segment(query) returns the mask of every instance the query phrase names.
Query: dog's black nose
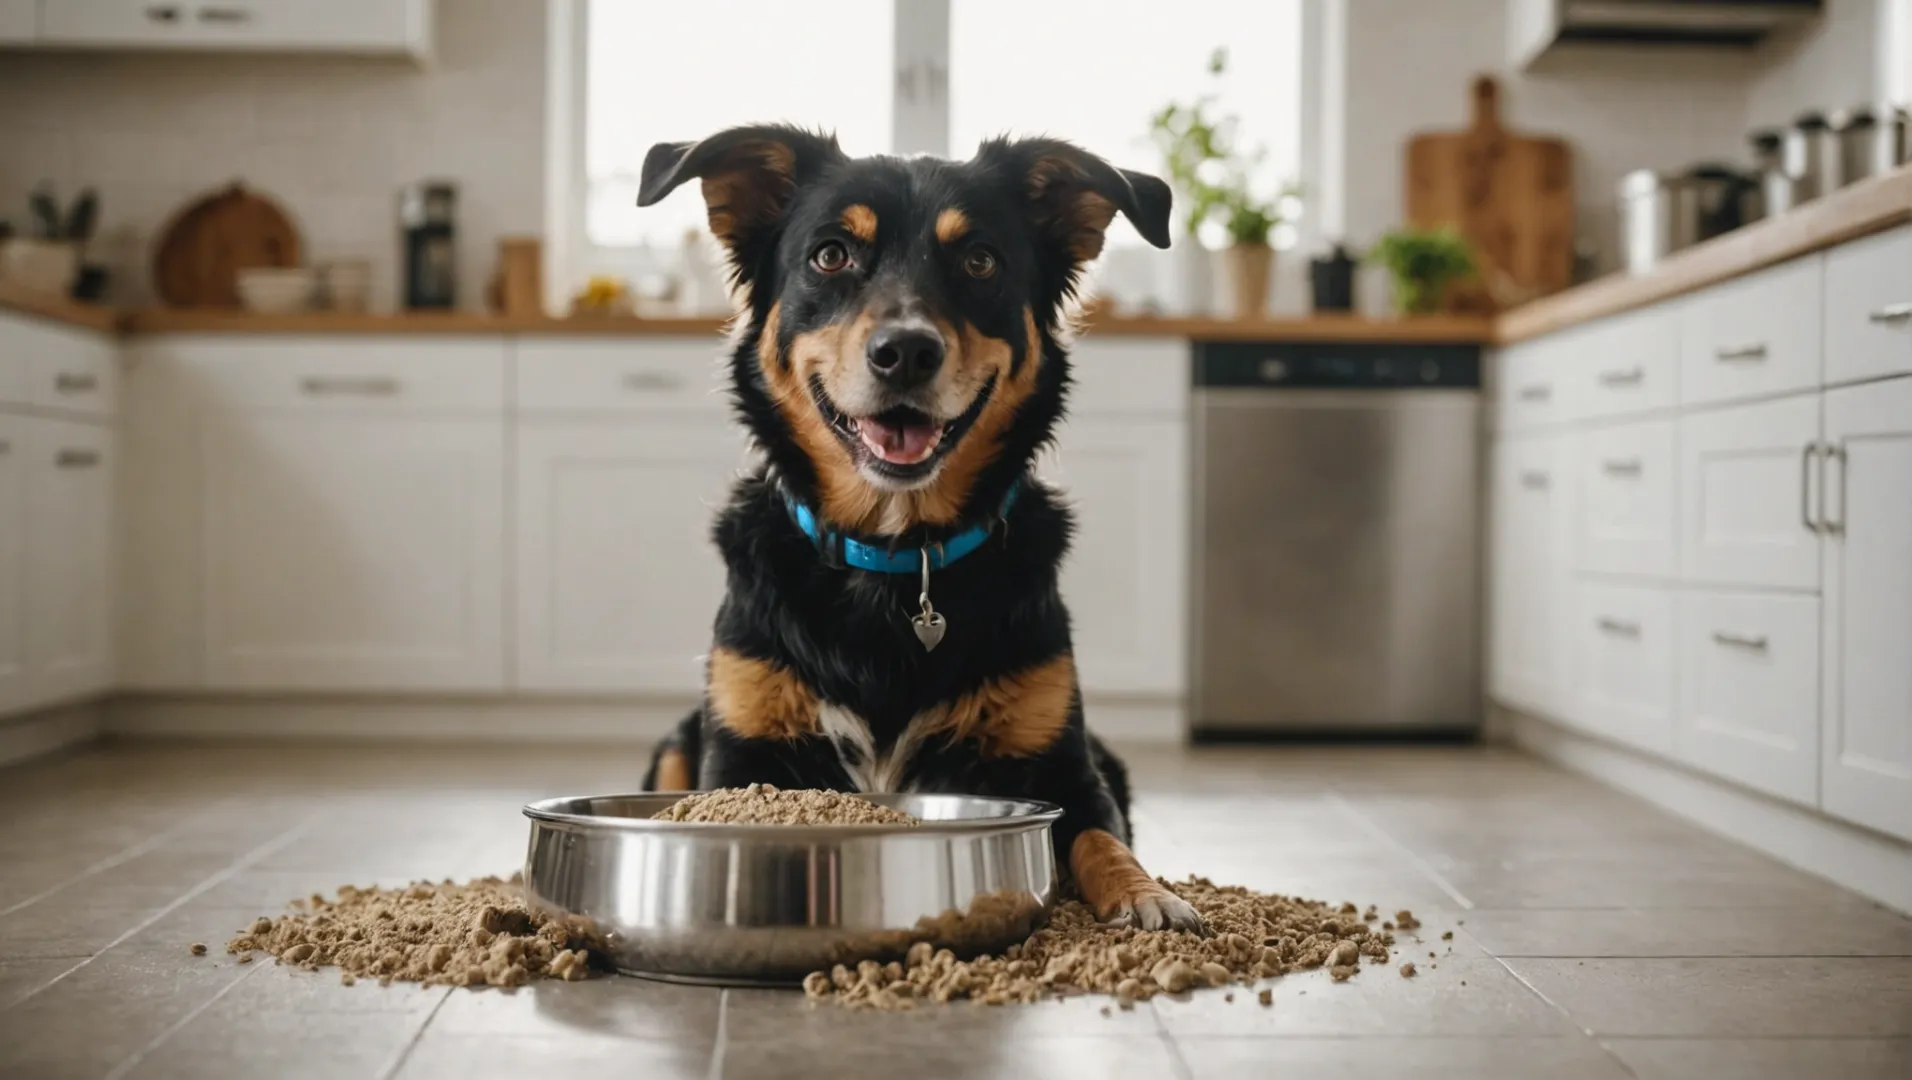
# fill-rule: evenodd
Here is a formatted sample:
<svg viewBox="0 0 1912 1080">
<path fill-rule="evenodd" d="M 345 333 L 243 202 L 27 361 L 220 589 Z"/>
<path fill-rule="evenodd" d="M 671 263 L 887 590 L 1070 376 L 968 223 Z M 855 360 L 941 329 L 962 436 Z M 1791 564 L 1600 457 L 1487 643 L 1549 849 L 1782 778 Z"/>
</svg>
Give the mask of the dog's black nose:
<svg viewBox="0 0 1912 1080">
<path fill-rule="evenodd" d="M 867 348 L 867 361 L 872 372 L 889 385 L 898 389 L 913 388 L 926 382 L 936 374 L 944 359 L 944 346 L 941 336 L 932 329 L 913 325 L 897 325 L 879 328 L 870 338 Z"/>
</svg>

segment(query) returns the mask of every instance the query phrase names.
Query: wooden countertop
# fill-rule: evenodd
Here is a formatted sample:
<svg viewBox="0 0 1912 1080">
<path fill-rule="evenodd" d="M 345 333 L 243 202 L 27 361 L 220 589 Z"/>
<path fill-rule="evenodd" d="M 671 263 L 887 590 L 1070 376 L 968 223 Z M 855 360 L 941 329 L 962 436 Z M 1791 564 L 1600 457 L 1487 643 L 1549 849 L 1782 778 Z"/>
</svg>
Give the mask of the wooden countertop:
<svg viewBox="0 0 1912 1080">
<path fill-rule="evenodd" d="M 1675 254 L 1648 273 L 1640 275 L 1612 275 L 1505 312 L 1496 321 L 1495 343 L 1509 344 L 1548 334 L 1577 324 L 1639 308 L 1753 272 L 1757 270 L 1912 221 L 1912 165 L 1806 203 L 1785 214 L 1753 224 Z"/>
<path fill-rule="evenodd" d="M 79 303 L 58 295 L 26 289 L 8 281 L 0 281 L 0 311 L 10 311 L 82 328 L 111 333 L 117 330 L 122 317 L 115 310 L 102 306 Z"/>
</svg>

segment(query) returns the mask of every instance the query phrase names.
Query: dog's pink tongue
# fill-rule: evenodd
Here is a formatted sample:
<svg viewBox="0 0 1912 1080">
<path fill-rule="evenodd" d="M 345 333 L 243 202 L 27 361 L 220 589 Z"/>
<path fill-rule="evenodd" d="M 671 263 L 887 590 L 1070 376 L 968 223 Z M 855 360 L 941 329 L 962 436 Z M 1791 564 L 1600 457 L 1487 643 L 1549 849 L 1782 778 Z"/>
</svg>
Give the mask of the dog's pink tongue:
<svg viewBox="0 0 1912 1080">
<path fill-rule="evenodd" d="M 940 430 L 932 424 L 893 425 L 873 419 L 862 419 L 857 426 L 863 443 L 882 460 L 895 464 L 916 464 L 926 459 L 934 450 L 940 439 Z"/>
</svg>

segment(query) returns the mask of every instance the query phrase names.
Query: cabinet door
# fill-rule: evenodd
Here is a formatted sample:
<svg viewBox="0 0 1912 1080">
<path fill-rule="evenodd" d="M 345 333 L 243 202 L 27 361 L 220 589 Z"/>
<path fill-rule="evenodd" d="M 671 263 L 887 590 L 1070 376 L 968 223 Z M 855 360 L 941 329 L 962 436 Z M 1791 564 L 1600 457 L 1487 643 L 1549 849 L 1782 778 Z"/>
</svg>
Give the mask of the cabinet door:
<svg viewBox="0 0 1912 1080">
<path fill-rule="evenodd" d="M 1506 437 L 1495 444 L 1492 468 L 1489 619 L 1491 623 L 1489 688 L 1496 700 L 1540 714 L 1559 718 L 1565 710 L 1569 688 L 1566 647 L 1569 577 L 1565 526 L 1570 518 L 1572 442 L 1563 436 Z"/>
<path fill-rule="evenodd" d="M 111 429 L 83 423 L 40 419 L 28 421 L 27 502 L 27 645 L 29 701 L 35 705 L 68 700 L 104 691 L 112 684 L 114 584 L 113 525 L 115 450 Z"/>
<path fill-rule="evenodd" d="M 1673 578 L 1678 565 L 1675 487 L 1676 461 L 1674 423 L 1667 419 L 1591 428 L 1580 439 L 1578 488 L 1581 501 L 1580 568 L 1589 571 L 1660 578 Z"/>
<path fill-rule="evenodd" d="M 518 433 L 517 688 L 548 691 L 627 691 L 694 694 L 701 689 L 713 623 L 725 589 L 725 569 L 710 537 L 711 524 L 745 458 L 743 436 L 727 426 L 695 417 L 634 423 L 543 422 L 523 424 Z"/>
<path fill-rule="evenodd" d="M 294 52 L 424 52 L 431 18 L 428 0 L 151 0 L 59 0 L 42 5 L 39 32 L 42 41 L 71 47 L 144 48 Z"/>
<path fill-rule="evenodd" d="M 38 0 L 0 0 L 0 43 L 13 44 L 24 44 L 32 42 L 36 36 Z"/>
<path fill-rule="evenodd" d="M 1187 426 L 1181 419 L 1089 416 L 1070 420 L 1059 440 L 1059 449 L 1039 463 L 1039 476 L 1058 487 L 1075 514 L 1076 537 L 1061 574 L 1061 590 L 1070 610 L 1077 668 L 1085 692 L 1179 695 L 1185 688 L 1188 499 Z"/>
<path fill-rule="evenodd" d="M 1820 618 L 1819 597 L 1695 591 L 1681 595 L 1678 620 L 1681 707 L 1674 740 L 1679 757 L 1691 765 L 1791 801 L 1815 806 L 1819 776 L 1819 714 Z"/>
<path fill-rule="evenodd" d="M 0 715 L 22 707 L 28 697 L 25 640 L 27 617 L 25 601 L 27 525 L 27 464 L 29 456 L 26 419 L 0 414 Z"/>
<path fill-rule="evenodd" d="M 1681 305 L 1681 367 L 1677 387 L 1681 404 L 1692 405 L 1762 397 L 1817 388 L 1822 378 L 1822 290 L 1824 270 L 1821 256 L 1813 255 L 1703 290 Z"/>
<path fill-rule="evenodd" d="M 1827 440 L 1836 450 L 1829 464 L 1831 529 L 1826 547 L 1823 624 L 1822 727 L 1822 809 L 1861 824 L 1912 840 L 1912 380 L 1895 381 L 1829 392 L 1824 401 Z"/>
<path fill-rule="evenodd" d="M 1575 639 L 1575 700 L 1570 719 L 1588 731 L 1661 754 L 1671 753 L 1674 739 L 1675 684 L 1675 596 L 1668 588 L 1626 587 L 1588 581 L 1579 583 Z"/>
<path fill-rule="evenodd" d="M 201 441 L 203 564 L 208 682 L 220 688 L 345 691 L 498 689 L 504 685 L 503 624 L 504 434 L 502 418 L 448 418 L 341 410 L 262 409 L 208 420 Z"/>
<path fill-rule="evenodd" d="M 1820 581 L 1820 537 L 1811 525 L 1812 503 L 1817 497 L 1816 471 L 1808 450 L 1818 444 L 1820 402 L 1815 394 L 1766 403 L 1687 415 L 1680 418 L 1677 439 L 1682 465 L 1679 483 L 1682 577 L 1689 582 L 1817 591 Z"/>
<path fill-rule="evenodd" d="M 1824 296 L 1826 382 L 1839 383 L 1912 372 L 1912 225 L 1834 248 L 1827 256 Z"/>
</svg>

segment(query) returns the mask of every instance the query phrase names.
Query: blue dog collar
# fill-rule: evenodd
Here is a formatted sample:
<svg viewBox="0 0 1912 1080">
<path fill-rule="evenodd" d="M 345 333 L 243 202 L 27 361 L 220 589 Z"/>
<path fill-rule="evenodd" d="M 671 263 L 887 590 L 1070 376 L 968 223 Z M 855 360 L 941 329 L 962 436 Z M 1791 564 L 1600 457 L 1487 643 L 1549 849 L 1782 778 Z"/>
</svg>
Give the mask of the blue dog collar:
<svg viewBox="0 0 1912 1080">
<path fill-rule="evenodd" d="M 941 543 L 918 548 L 891 549 L 865 543 L 823 528 L 812 509 L 786 494 L 785 504 L 794 522 L 832 564 L 881 573 L 899 574 L 920 572 L 926 564 L 932 570 L 944 568 L 978 549 L 993 531 L 993 521 L 971 526 Z M 1020 480 L 1009 487 L 1000 506 L 997 519 L 1005 518 L 1018 496 L 1020 485 Z"/>
</svg>

